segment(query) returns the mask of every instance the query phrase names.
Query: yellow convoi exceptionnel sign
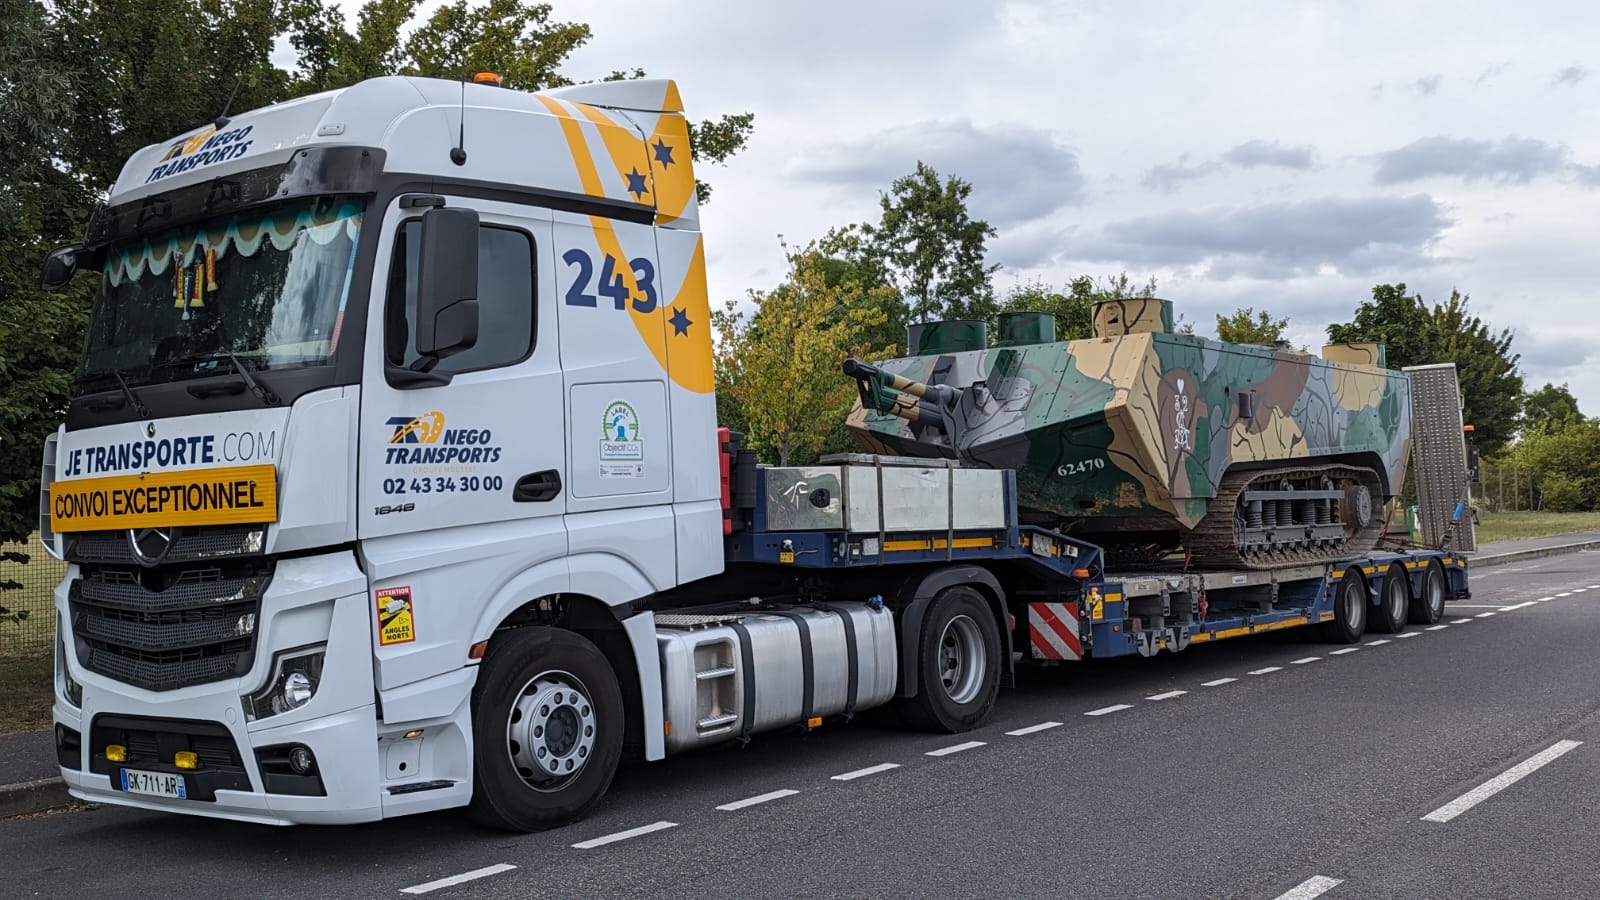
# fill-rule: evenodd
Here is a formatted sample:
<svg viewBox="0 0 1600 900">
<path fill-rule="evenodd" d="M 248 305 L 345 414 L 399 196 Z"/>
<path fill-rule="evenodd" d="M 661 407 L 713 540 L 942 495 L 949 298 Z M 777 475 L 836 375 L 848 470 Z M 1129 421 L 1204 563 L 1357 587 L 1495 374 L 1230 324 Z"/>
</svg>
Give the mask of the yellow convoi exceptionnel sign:
<svg viewBox="0 0 1600 900">
<path fill-rule="evenodd" d="M 275 465 L 255 465 L 52 482 L 50 493 L 50 528 L 57 533 L 187 525 L 274 523 L 277 519 Z"/>
</svg>

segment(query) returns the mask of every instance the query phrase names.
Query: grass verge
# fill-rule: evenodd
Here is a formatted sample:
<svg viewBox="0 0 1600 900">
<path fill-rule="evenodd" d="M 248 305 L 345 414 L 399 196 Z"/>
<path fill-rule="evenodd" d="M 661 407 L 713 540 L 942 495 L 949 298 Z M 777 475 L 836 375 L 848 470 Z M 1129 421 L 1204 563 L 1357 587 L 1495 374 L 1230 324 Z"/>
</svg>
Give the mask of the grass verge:
<svg viewBox="0 0 1600 900">
<path fill-rule="evenodd" d="M 1481 514 L 1481 523 L 1476 530 L 1476 537 L 1479 544 L 1502 541 L 1600 530 L 1600 512 L 1557 513 L 1538 511 L 1507 511 Z"/>
<path fill-rule="evenodd" d="M 0 693 L 0 735 L 48 729 L 51 723 L 51 706 L 53 702 L 53 658 L 47 654 L 30 656 L 0 656 L 0 685 L 4 686 Z"/>
</svg>

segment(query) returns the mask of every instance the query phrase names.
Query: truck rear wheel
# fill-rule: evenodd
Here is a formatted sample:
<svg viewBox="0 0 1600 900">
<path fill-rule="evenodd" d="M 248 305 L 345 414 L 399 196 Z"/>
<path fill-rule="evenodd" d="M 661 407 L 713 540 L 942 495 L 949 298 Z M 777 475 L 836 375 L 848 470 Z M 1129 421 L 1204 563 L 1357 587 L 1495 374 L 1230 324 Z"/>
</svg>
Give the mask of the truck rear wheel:
<svg viewBox="0 0 1600 900">
<path fill-rule="evenodd" d="M 1422 589 L 1418 595 L 1412 598 L 1410 606 L 1410 621 L 1415 624 L 1426 625 L 1436 624 L 1443 618 L 1448 590 L 1448 580 L 1443 565 L 1435 558 L 1428 563 L 1423 580 Z"/>
<path fill-rule="evenodd" d="M 486 826 L 517 831 L 536 831 L 578 820 L 596 805 L 608 789 L 620 759 L 624 726 L 622 692 L 606 658 L 590 641 L 572 632 L 553 628 L 529 627 L 503 632 L 492 639 L 473 692 L 474 790 L 470 808 L 475 818 Z"/>
<path fill-rule="evenodd" d="M 1395 563 L 1386 571 L 1383 582 L 1380 605 L 1371 614 L 1369 623 L 1373 631 L 1389 634 L 1398 633 L 1404 630 L 1408 621 L 1411 603 L 1409 578 L 1403 565 Z"/>
<path fill-rule="evenodd" d="M 901 715 L 917 729 L 955 734 L 976 728 L 986 720 L 998 695 L 1001 650 L 997 629 L 987 601 L 976 589 L 959 585 L 944 589 L 933 598 L 923 618 L 916 660 L 919 675 L 917 695 L 898 702 Z"/>
<path fill-rule="evenodd" d="M 1323 636 L 1325 640 L 1336 643 L 1356 643 L 1365 631 L 1369 603 L 1365 581 L 1359 568 L 1353 566 L 1345 570 L 1335 591 L 1334 610 L 1335 618 L 1323 624 Z"/>
</svg>

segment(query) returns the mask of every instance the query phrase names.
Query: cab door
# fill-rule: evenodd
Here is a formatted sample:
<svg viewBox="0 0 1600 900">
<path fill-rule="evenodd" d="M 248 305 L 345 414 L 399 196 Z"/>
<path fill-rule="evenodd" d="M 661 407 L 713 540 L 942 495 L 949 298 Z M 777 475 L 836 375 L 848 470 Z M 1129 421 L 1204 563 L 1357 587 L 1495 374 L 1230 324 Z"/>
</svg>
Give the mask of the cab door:
<svg viewBox="0 0 1600 900">
<path fill-rule="evenodd" d="M 475 345 L 439 361 L 433 371 L 450 374 L 449 384 L 420 384 L 398 372 L 417 360 L 415 309 L 423 209 L 391 208 L 385 217 L 374 277 L 361 401 L 358 532 L 373 588 L 381 687 L 390 687 L 444 666 L 456 665 L 484 608 L 516 578 L 527 582 L 528 597 L 566 590 L 567 461 L 563 435 L 563 387 L 551 266 L 551 214 L 546 210 L 472 198 L 445 197 L 446 207 L 475 209 L 479 217 L 477 250 L 479 326 Z M 397 667 L 396 658 L 434 654 L 441 658 Z"/>
</svg>

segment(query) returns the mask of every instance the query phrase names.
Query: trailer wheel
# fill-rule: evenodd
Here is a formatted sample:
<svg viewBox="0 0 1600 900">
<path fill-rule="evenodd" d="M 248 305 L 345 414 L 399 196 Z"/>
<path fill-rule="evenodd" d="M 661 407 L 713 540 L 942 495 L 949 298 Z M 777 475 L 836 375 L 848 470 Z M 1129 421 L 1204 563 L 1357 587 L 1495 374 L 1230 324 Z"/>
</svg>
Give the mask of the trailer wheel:
<svg viewBox="0 0 1600 900">
<path fill-rule="evenodd" d="M 1365 581 L 1359 568 L 1353 566 L 1345 570 L 1335 593 L 1334 612 L 1335 618 L 1323 624 L 1323 638 L 1335 643 L 1356 643 L 1365 631 L 1369 603 Z"/>
<path fill-rule="evenodd" d="M 1415 624 L 1428 625 L 1435 624 L 1443 618 L 1448 590 L 1448 579 L 1442 564 L 1435 559 L 1430 561 L 1425 572 L 1421 592 L 1411 600 L 1409 621 Z"/>
<path fill-rule="evenodd" d="M 557 628 L 527 627 L 504 632 L 492 639 L 473 692 L 474 782 L 471 812 L 482 825 L 514 831 L 535 831 L 579 820 L 600 801 L 611 783 L 620 759 L 624 728 L 623 699 L 616 677 L 604 655 L 585 637 Z"/>
<path fill-rule="evenodd" d="M 1370 615 L 1369 625 L 1373 631 L 1384 633 L 1398 633 L 1404 630 L 1408 621 L 1411 603 L 1409 578 L 1403 565 L 1396 563 L 1391 565 L 1385 574 L 1381 593 L 1380 604 Z"/>
<path fill-rule="evenodd" d="M 1002 650 L 990 606 L 976 589 L 959 585 L 944 589 L 933 598 L 923 618 L 917 654 L 920 687 L 916 696 L 899 701 L 900 714 L 912 726 L 922 730 L 947 733 L 966 732 L 984 723 L 993 708 L 998 692 Z"/>
</svg>

